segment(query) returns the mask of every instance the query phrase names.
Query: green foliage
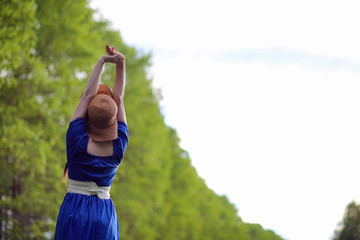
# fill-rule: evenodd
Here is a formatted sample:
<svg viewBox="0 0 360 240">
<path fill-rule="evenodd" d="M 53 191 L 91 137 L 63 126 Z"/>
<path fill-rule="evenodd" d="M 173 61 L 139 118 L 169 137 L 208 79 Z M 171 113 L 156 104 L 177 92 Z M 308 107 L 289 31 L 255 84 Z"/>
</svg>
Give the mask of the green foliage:
<svg viewBox="0 0 360 240">
<path fill-rule="evenodd" d="M 237 211 L 226 197 L 216 195 L 197 174 L 186 151 L 180 148 L 176 131 L 165 124 L 159 105 L 160 96 L 155 93 L 146 71 L 151 65 L 151 54 L 139 52 L 134 48 L 124 44 L 119 33 L 110 29 L 107 21 L 94 21 L 93 10 L 89 8 L 87 0 L 7 0 L 0 3 L 0 146 L 0 218 L 2 226 L 0 239 L 41 239 L 52 238 L 59 208 L 67 189 L 61 182 L 62 172 L 66 159 L 65 136 L 71 115 L 86 84 L 86 79 L 99 56 L 105 53 L 104 44 L 113 44 L 124 53 L 127 59 L 127 81 L 125 101 L 130 137 L 130 141 L 123 161 L 112 185 L 111 195 L 116 207 L 119 219 L 121 236 L 123 240 L 140 239 L 156 240 L 165 239 L 207 239 L 276 240 L 280 238 L 270 231 L 265 231 L 261 226 L 244 223 L 237 215 Z M 114 66 L 107 65 L 101 81 L 112 86 L 115 72 Z"/>
<path fill-rule="evenodd" d="M 353 201 L 346 206 L 346 208 L 342 222 L 339 225 L 339 229 L 335 231 L 335 235 L 334 240 L 359 240 L 360 238 L 360 205 Z"/>
</svg>

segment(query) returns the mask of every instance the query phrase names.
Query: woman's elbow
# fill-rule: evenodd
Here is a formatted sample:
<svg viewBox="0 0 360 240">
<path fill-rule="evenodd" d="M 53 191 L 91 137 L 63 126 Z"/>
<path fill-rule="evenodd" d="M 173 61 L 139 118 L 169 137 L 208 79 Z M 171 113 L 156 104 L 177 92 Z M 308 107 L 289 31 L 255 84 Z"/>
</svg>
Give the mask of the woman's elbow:
<svg viewBox="0 0 360 240">
<path fill-rule="evenodd" d="M 114 95 L 114 100 L 119 106 L 119 104 L 123 104 L 124 98 L 124 96 L 122 95 Z"/>
<path fill-rule="evenodd" d="M 96 93 L 95 94 L 91 93 L 87 93 L 85 91 L 81 97 L 82 98 L 86 100 L 88 100 L 89 103 L 94 97 L 95 97 Z"/>
</svg>

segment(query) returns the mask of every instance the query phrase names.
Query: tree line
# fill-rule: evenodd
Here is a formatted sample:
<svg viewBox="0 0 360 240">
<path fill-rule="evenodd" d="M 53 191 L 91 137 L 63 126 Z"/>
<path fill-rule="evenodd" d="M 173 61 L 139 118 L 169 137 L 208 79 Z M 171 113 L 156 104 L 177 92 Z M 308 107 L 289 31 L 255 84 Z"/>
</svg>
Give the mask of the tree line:
<svg viewBox="0 0 360 240">
<path fill-rule="evenodd" d="M 245 223 L 238 215 L 235 206 L 224 196 L 217 196 L 197 174 L 186 151 L 179 146 L 179 139 L 175 130 L 165 124 L 159 104 L 161 96 L 152 86 L 152 81 L 147 72 L 151 65 L 151 53 L 144 53 L 124 43 L 119 32 L 112 29 L 107 19 L 95 20 L 94 13 L 86 0 L 5 0 L 0 2 L 0 147 L 0 214 L 1 228 L 0 239 L 52 239 L 60 205 L 66 193 L 66 186 L 60 182 L 66 160 L 65 137 L 70 119 L 86 83 L 87 78 L 99 56 L 105 53 L 104 48 L 105 44 L 115 45 L 127 58 L 127 80 L 125 102 L 130 138 L 128 147 L 112 186 L 111 195 L 117 210 L 119 220 L 121 240 L 130 240 L 193 239 L 200 240 L 212 239 L 269 240 L 282 239 L 272 231 L 263 229 L 262 225 Z M 101 82 L 113 86 L 114 71 L 113 66 L 106 66 Z"/>
</svg>

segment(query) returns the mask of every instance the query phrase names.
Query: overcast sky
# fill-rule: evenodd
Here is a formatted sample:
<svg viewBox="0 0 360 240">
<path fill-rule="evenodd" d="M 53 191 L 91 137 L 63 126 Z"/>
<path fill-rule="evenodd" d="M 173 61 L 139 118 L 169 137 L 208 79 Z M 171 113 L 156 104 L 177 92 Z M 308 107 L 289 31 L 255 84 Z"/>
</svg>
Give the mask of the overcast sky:
<svg viewBox="0 0 360 240">
<path fill-rule="evenodd" d="M 166 123 L 177 129 L 183 148 L 189 152 L 191 159 L 199 174 L 213 190 L 228 197 L 239 210 L 239 214 L 245 222 L 260 223 L 264 228 L 273 230 L 285 239 L 294 240 L 317 240 L 330 238 L 342 216 L 346 206 L 352 200 L 360 201 L 359 147 L 360 143 L 360 36 L 358 28 L 360 21 L 360 3 L 356 1 L 322 1 L 316 0 L 302 1 L 198 1 L 194 0 L 172 1 L 147 1 L 91 0 L 91 6 L 99 10 L 100 15 L 112 22 L 112 28 L 119 30 L 126 43 L 144 52 L 153 52 L 153 65 L 148 74 L 153 78 L 155 88 L 160 88 L 164 98 L 161 103 Z"/>
</svg>

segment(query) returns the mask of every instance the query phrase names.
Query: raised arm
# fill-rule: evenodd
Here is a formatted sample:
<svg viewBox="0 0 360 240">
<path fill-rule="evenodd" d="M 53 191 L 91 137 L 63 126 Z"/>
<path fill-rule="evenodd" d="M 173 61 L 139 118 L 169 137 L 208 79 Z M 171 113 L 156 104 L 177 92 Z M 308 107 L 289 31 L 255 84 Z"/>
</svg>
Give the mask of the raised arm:
<svg viewBox="0 0 360 240">
<path fill-rule="evenodd" d="M 87 109 L 90 102 L 97 92 L 100 79 L 104 66 L 106 62 L 116 63 L 120 63 L 121 59 L 120 57 L 116 55 L 112 56 L 106 55 L 104 55 L 100 57 L 98 61 L 94 67 L 92 72 L 88 80 L 83 96 L 81 97 L 79 102 L 72 116 L 71 121 L 72 121 L 78 118 L 85 118 L 87 113 Z"/>
<path fill-rule="evenodd" d="M 114 86 L 113 91 L 113 96 L 118 108 L 117 116 L 117 120 L 126 123 L 126 116 L 124 104 L 125 83 L 126 73 L 126 69 L 125 56 L 121 53 L 115 51 L 114 48 L 110 48 L 107 44 L 106 49 L 106 50 L 110 56 L 114 56 L 115 55 L 120 57 L 121 58 L 120 62 L 116 63 L 116 69 Z"/>
</svg>

